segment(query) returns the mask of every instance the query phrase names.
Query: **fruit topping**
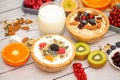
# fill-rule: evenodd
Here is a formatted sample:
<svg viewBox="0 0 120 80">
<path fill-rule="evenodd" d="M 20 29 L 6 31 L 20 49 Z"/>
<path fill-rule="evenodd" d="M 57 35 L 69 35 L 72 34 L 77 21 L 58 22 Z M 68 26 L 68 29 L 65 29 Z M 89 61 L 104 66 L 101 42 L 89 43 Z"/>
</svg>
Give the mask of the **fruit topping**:
<svg viewBox="0 0 120 80">
<path fill-rule="evenodd" d="M 77 78 L 77 80 L 87 80 L 87 76 L 84 70 L 84 68 L 83 68 L 81 63 L 74 63 L 73 66 L 73 71 L 75 75 Z"/>
<path fill-rule="evenodd" d="M 84 28 L 90 30 L 95 30 L 101 28 L 101 24 L 103 20 L 101 16 L 91 13 L 93 12 L 89 13 L 85 11 L 80 11 L 78 12 L 76 17 L 74 17 L 75 22 L 76 22 L 80 23 L 78 25 L 78 29 L 83 29 Z M 72 26 L 77 26 L 75 25 L 69 24 Z M 71 21 L 71 23 L 72 23 L 72 22 Z"/>
<path fill-rule="evenodd" d="M 106 54 L 102 51 L 98 50 L 95 50 L 91 52 L 88 56 L 88 61 L 91 67 L 96 68 L 100 68 L 104 66 L 107 60 Z"/>
<path fill-rule="evenodd" d="M 75 58 L 79 60 L 83 60 L 87 58 L 87 57 L 90 52 L 90 48 L 88 44 L 83 42 L 79 42 L 75 44 L 76 50 L 75 54 Z"/>
<path fill-rule="evenodd" d="M 67 45 L 63 42 L 60 40 L 54 39 L 49 41 L 53 43 L 51 44 L 52 43 L 42 42 L 39 44 L 39 48 L 42 52 L 43 60 L 44 58 L 52 62 L 56 60 L 58 59 L 56 58 L 61 59 L 62 59 L 68 55 L 67 53 L 68 51 L 67 52 L 65 51 L 69 48 L 68 45 Z M 46 36 L 46 38 L 47 38 L 47 37 Z"/>
<path fill-rule="evenodd" d="M 120 68 L 120 52 L 115 52 L 115 54 L 110 58 L 113 60 L 113 64 Z"/>
<path fill-rule="evenodd" d="M 58 45 L 53 43 L 54 44 L 50 45 L 50 50 L 57 51 L 59 50 L 59 46 Z"/>
<path fill-rule="evenodd" d="M 109 18 L 110 24 L 116 27 L 120 28 L 120 18 L 119 20 L 120 16 L 120 8 L 119 8 L 116 6 L 113 7 L 115 8 L 111 11 L 110 12 Z"/>
</svg>

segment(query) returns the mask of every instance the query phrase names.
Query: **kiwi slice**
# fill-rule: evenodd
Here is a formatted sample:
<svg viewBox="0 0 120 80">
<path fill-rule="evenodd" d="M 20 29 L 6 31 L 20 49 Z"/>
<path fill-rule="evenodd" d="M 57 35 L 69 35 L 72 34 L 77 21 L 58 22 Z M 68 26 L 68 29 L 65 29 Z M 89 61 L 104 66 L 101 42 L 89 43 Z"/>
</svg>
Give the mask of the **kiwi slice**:
<svg viewBox="0 0 120 80">
<path fill-rule="evenodd" d="M 90 47 L 87 43 L 81 42 L 79 42 L 75 44 L 76 50 L 75 54 L 75 58 L 79 60 L 83 60 L 87 58 L 87 57 L 90 52 Z"/>
<path fill-rule="evenodd" d="M 103 52 L 99 50 L 95 50 L 91 52 L 88 56 L 88 61 L 91 67 L 95 68 L 99 68 L 103 66 L 104 66 L 107 60 L 106 54 Z"/>
</svg>

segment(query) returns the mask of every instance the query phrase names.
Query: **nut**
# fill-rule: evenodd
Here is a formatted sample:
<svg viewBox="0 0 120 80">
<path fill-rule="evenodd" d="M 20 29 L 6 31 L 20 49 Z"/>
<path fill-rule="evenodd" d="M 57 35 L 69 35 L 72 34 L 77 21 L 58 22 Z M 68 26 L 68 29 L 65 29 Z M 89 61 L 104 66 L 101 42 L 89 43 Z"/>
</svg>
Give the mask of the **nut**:
<svg viewBox="0 0 120 80">
<path fill-rule="evenodd" d="M 23 30 L 29 30 L 29 26 L 24 26 L 20 28 Z"/>
<path fill-rule="evenodd" d="M 25 20 L 26 25 L 27 24 L 30 24 L 34 22 L 31 20 Z"/>
</svg>

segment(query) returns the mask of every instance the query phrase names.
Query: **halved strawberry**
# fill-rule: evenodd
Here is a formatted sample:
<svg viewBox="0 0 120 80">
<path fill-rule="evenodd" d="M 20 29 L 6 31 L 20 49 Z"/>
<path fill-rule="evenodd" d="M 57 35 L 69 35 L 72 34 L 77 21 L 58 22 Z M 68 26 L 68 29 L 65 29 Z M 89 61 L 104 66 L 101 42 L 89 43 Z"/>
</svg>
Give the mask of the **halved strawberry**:
<svg viewBox="0 0 120 80">
<path fill-rule="evenodd" d="M 44 42 L 39 44 L 40 49 L 43 49 L 47 44 Z"/>
<path fill-rule="evenodd" d="M 59 48 L 58 54 L 64 54 L 66 50 L 64 49 L 66 48 Z"/>
</svg>

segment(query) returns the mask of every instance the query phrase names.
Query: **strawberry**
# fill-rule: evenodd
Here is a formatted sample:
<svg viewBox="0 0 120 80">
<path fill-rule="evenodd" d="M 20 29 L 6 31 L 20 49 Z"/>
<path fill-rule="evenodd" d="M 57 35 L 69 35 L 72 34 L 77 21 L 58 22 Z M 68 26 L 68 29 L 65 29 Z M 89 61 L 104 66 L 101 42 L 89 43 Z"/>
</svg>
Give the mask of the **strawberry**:
<svg viewBox="0 0 120 80">
<path fill-rule="evenodd" d="M 36 0 L 35 3 L 36 5 L 37 3 L 40 7 L 43 3 L 43 1 L 41 0 Z"/>
<path fill-rule="evenodd" d="M 31 6 L 35 4 L 35 0 L 27 0 L 29 1 L 29 5 L 31 5 Z"/>
<path fill-rule="evenodd" d="M 43 49 L 46 45 L 46 43 L 44 42 L 39 44 L 40 49 Z"/>
<path fill-rule="evenodd" d="M 59 48 L 58 54 L 64 54 L 65 52 L 65 48 Z"/>
<path fill-rule="evenodd" d="M 38 10 L 40 6 L 38 4 L 34 4 L 33 6 L 32 4 L 32 8 Z"/>
</svg>

